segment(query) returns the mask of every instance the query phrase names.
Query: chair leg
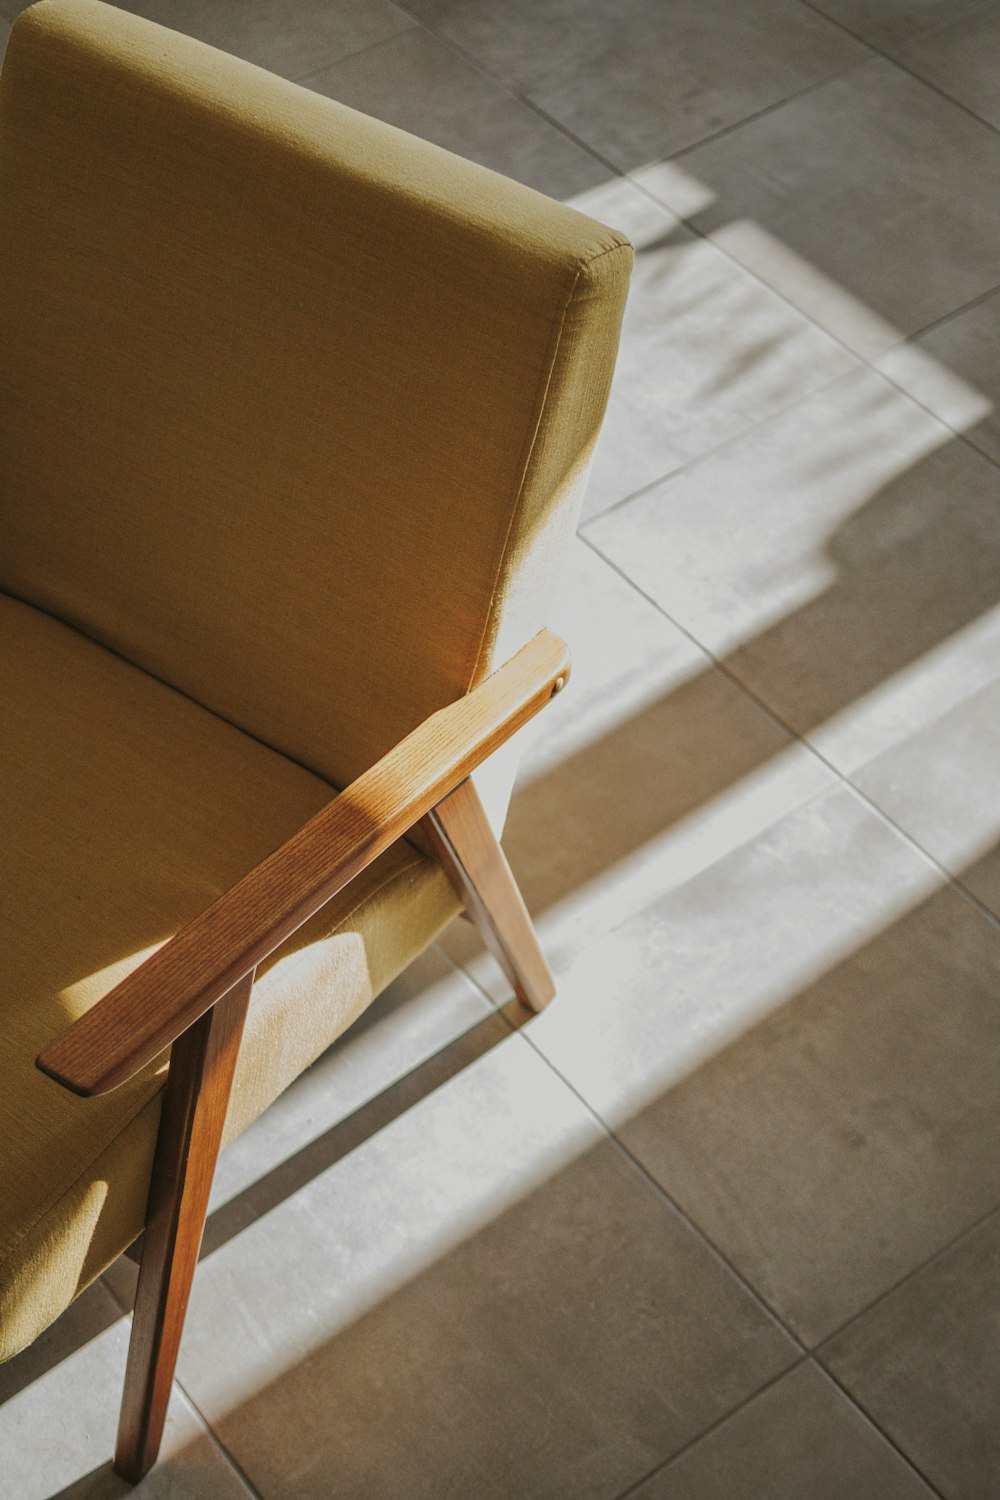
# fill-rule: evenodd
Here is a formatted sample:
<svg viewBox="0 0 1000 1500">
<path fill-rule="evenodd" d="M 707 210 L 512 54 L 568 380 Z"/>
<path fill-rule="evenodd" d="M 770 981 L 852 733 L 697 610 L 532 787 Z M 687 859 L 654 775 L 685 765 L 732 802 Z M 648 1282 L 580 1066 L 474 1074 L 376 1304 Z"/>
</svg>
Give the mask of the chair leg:
<svg viewBox="0 0 1000 1500">
<path fill-rule="evenodd" d="M 159 1450 L 190 1289 L 200 1248 L 207 1207 L 236 1061 L 254 977 L 252 972 L 236 985 L 174 1044 L 164 1097 L 149 1199 L 114 1464 L 116 1473 L 136 1484 L 154 1464 Z"/>
<path fill-rule="evenodd" d="M 533 925 L 501 847 L 492 830 L 472 781 L 467 778 L 420 822 L 426 838 L 462 899 L 484 942 L 499 963 L 520 1001 L 538 1012 L 552 999 L 556 989 Z"/>
</svg>

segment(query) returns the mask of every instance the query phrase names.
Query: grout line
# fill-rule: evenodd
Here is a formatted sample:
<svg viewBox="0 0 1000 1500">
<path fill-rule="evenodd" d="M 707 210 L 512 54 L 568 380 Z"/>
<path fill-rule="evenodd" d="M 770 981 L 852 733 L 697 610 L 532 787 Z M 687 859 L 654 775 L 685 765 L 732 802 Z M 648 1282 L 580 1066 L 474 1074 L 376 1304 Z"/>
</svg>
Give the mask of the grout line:
<svg viewBox="0 0 1000 1500">
<path fill-rule="evenodd" d="M 872 1429 L 902 1460 L 910 1471 L 925 1485 L 931 1494 L 939 1500 L 949 1500 L 943 1492 L 879 1423 L 852 1393 L 823 1365 L 819 1359 L 813 1356 L 810 1362 L 822 1377 L 839 1392 L 866 1425 Z"/>
<path fill-rule="evenodd" d="M 578 537 L 628 585 L 707 656 L 713 665 L 779 727 L 819 761 L 854 797 L 860 801 L 886 826 L 892 830 L 927 864 L 936 871 L 943 881 L 995 928 L 1000 930 L 1000 916 L 977 897 L 939 860 L 923 846 L 828 758 L 805 734 L 801 733 L 753 689 L 741 679 L 731 667 L 702 642 L 680 621 L 670 614 L 587 536 L 580 532 Z"/>
<path fill-rule="evenodd" d="M 425 31 L 481 76 L 493 82 L 587 155 L 612 174 L 613 178 L 624 178 L 624 172 L 571 130 L 557 118 L 551 115 L 516 86 L 512 81 L 493 71 L 478 57 L 437 30 L 433 22 L 414 13 L 404 0 L 394 0 L 395 5 L 413 17 L 419 27 Z"/>
<path fill-rule="evenodd" d="M 601 1129 L 608 1141 L 658 1199 L 668 1207 L 710 1254 L 711 1258 L 733 1278 L 756 1306 L 791 1342 L 801 1359 L 809 1353 L 806 1346 L 767 1301 L 742 1275 L 724 1253 L 623 1142 L 595 1107 L 535 1042 L 525 1022 L 517 1026 L 505 1013 L 506 1007 L 499 1012 L 513 1033 L 520 1033 L 536 1055 L 574 1096 Z"/>
<path fill-rule="evenodd" d="M 883 373 L 870 366 L 858 356 L 854 355 L 857 362 L 854 366 L 791 398 L 789 402 L 774 409 L 700 453 L 692 455 L 679 464 L 596 512 L 580 520 L 578 534 L 584 541 L 586 529 L 621 509 L 630 502 L 647 494 L 659 486 L 686 473 L 700 463 L 726 451 L 753 433 L 793 411 L 803 403 L 820 395 L 829 393 L 835 386 L 868 370 L 877 375 Z M 935 418 L 946 433 L 952 430 L 939 418 Z M 760 284 L 770 290 L 766 283 Z"/>
<path fill-rule="evenodd" d="M 396 30 L 367 42 L 346 52 L 342 53 L 317 66 L 311 67 L 307 71 L 291 80 L 297 85 L 308 89 L 313 92 L 319 92 L 310 81 L 326 72 L 411 32 L 417 29 L 417 24 L 401 26 Z"/>
<path fill-rule="evenodd" d="M 871 365 L 872 372 L 880 376 L 895 388 L 897 392 L 934 419 L 951 433 L 954 441 L 959 443 L 980 459 L 1000 469 L 1000 461 L 980 447 L 968 436 L 967 432 L 956 427 L 901 384 L 892 374 L 881 369 L 876 365 Z M 993 289 L 989 296 L 1000 290 L 999 286 Z M 905 340 L 904 344 L 911 344 L 912 340 Z M 898 344 L 894 349 L 903 346 Z"/>
<path fill-rule="evenodd" d="M 643 183 L 630 175 L 627 180 L 660 208 L 665 209 L 693 234 L 709 244 L 729 262 L 777 298 L 808 324 L 818 330 L 852 357 L 860 367 L 866 366 L 873 368 L 872 360 L 847 343 L 837 332 L 823 324 L 790 298 L 781 288 L 766 280 L 757 272 L 740 260 L 727 248 L 712 238 L 711 233 L 703 230 L 691 219 L 681 215 Z M 907 341 L 909 335 L 903 335 L 897 343 L 888 347 L 895 348 Z M 873 358 L 879 358 L 889 350 L 883 350 Z M 664 158 L 665 162 L 675 158 Z"/>
<path fill-rule="evenodd" d="M 699 1433 L 681 1445 L 674 1453 L 651 1469 L 617 1496 L 615 1500 L 628 1500 L 639 1492 L 651 1479 L 665 1470 L 684 1454 L 709 1437 L 733 1417 L 759 1397 L 804 1364 L 811 1362 L 808 1356 L 803 1356 L 788 1367 L 766 1381 L 762 1385 L 739 1401 L 726 1413 L 713 1421 Z"/>
<path fill-rule="evenodd" d="M 245 1488 L 251 1500 L 265 1500 L 244 1470 L 221 1440 L 188 1390 L 175 1375 L 172 1383 L 181 1393 L 196 1415 L 211 1443 L 226 1464 Z"/>
<path fill-rule="evenodd" d="M 622 1141 L 594 1107 L 534 1041 L 528 1030 L 511 1022 L 504 1008 L 498 1012 L 514 1034 L 523 1029 L 525 1040 L 538 1057 L 575 1096 L 606 1135 L 610 1143 L 652 1191 L 675 1215 L 777 1328 L 786 1335 L 799 1356 L 736 1403 L 624 1491 L 616 1499 L 625 1500 L 639 1492 L 650 1479 L 709 1436 L 750 1403 L 802 1365 L 809 1362 L 835 1388 L 862 1419 L 939 1500 L 947 1500 L 941 1491 L 822 1361 L 817 1350 L 863 1316 L 969 1236 L 999 1211 L 995 1206 L 893 1284 L 812 1348 L 805 1344 L 684 1209 Z"/>
<path fill-rule="evenodd" d="M 756 1305 L 787 1336 L 798 1352 L 800 1359 L 807 1357 L 807 1347 L 768 1303 L 747 1281 L 709 1237 L 651 1174 L 619 1137 L 585 1096 L 534 1041 L 526 1024 L 533 1018 L 528 1013 L 520 1023 L 510 1019 L 508 1003 L 496 1008 L 496 1013 L 508 1027 L 512 1035 L 521 1034 L 534 1053 L 579 1102 L 598 1126 L 609 1142 L 655 1195 L 671 1209 L 717 1262 L 733 1277 Z M 459 965 L 466 977 L 489 1000 L 487 992 L 464 966 Z"/>
<path fill-rule="evenodd" d="M 904 345 L 912 343 L 930 333 L 936 331 L 956 318 L 997 295 L 1000 290 L 1000 281 L 998 283 L 970 299 L 965 303 L 945 313 L 925 325 L 910 332 L 897 344 L 891 346 L 878 355 L 874 356 L 874 360 L 880 360 Z"/>
<path fill-rule="evenodd" d="M 639 1493 L 650 1479 L 670 1468 L 675 1461 L 690 1450 L 696 1447 L 759 1397 L 796 1370 L 807 1364 L 816 1370 L 820 1377 L 835 1388 L 841 1397 L 845 1399 L 864 1425 L 872 1429 L 879 1437 L 938 1500 L 947 1499 L 908 1456 L 872 1419 L 864 1409 L 816 1359 L 806 1356 L 742 1400 L 727 1414 L 713 1423 L 696 1437 L 686 1443 L 666 1460 L 654 1468 L 618 1496 L 616 1500 L 629 1500 Z"/>
<path fill-rule="evenodd" d="M 996 126 L 932 81 L 924 77 L 897 56 L 887 51 L 884 46 L 866 39 L 843 22 L 825 13 L 809 0 L 800 0 L 801 4 L 814 13 L 821 16 L 849 36 L 868 47 L 880 58 L 886 61 L 995 134 L 1000 134 Z M 919 40 L 930 39 L 953 26 L 970 19 L 981 11 L 986 11 L 992 0 L 984 0 L 981 5 L 972 5 L 963 14 L 914 33 L 898 45 L 903 48 Z"/>
<path fill-rule="evenodd" d="M 821 1340 L 809 1352 L 819 1363 L 823 1358 L 819 1351 L 850 1328 L 893 1295 L 958 1247 L 964 1241 L 980 1230 L 990 1219 L 1000 1214 L 1000 1206 L 994 1205 L 932 1253 L 924 1261 L 901 1276 L 891 1285 L 887 1287 L 863 1307 Z"/>
<path fill-rule="evenodd" d="M 878 59 L 880 55 L 874 49 L 870 49 L 872 55 L 855 61 L 836 71 L 797 90 L 768 105 L 764 106 L 742 119 L 722 127 L 703 138 L 660 159 L 662 161 L 680 162 L 685 158 L 705 146 L 712 145 L 747 126 L 767 117 L 788 105 L 807 97 L 852 72 Z M 854 39 L 869 47 L 860 37 Z M 659 161 L 648 165 L 659 165 Z"/>
</svg>

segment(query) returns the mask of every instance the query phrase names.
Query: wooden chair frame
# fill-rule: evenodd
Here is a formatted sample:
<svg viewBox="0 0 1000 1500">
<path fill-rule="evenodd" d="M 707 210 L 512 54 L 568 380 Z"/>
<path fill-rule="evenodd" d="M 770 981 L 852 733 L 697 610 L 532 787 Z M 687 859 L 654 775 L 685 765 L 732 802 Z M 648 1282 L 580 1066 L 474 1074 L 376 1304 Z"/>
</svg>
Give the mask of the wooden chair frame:
<svg viewBox="0 0 1000 1500">
<path fill-rule="evenodd" d="M 480 686 L 426 720 L 42 1051 L 36 1066 L 79 1096 L 101 1095 L 120 1086 L 172 1045 L 149 1195 L 114 1468 L 122 1477 L 137 1483 L 157 1457 L 246 1014 L 257 966 L 388 847 L 418 824 L 521 1000 L 535 1010 L 548 1003 L 555 989 L 527 911 L 468 775 L 565 685 L 569 669 L 567 648 L 545 630 Z"/>
</svg>

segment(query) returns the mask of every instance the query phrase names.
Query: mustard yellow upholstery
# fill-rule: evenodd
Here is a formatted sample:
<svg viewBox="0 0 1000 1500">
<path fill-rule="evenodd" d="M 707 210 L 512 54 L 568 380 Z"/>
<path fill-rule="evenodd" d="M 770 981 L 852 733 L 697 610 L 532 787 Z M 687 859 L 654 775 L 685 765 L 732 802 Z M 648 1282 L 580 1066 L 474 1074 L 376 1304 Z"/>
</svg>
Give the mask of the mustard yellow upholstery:
<svg viewBox="0 0 1000 1500">
<path fill-rule="evenodd" d="M 133 967 L 428 714 L 471 688 L 540 629 L 607 396 L 632 252 L 620 234 L 449 154 L 96 0 L 41 0 L 14 26 L 0 84 L 0 792 L 4 890 L 0 914 L 0 1359 L 22 1347 L 141 1230 L 163 1073 L 155 1070 L 100 1100 L 76 1100 L 33 1068 L 35 1054 Z M 437 864 L 405 841 L 378 860 L 269 964 L 257 983 L 226 1133 L 246 1125 L 430 941 L 459 905 Z"/>
<path fill-rule="evenodd" d="M 197 43 L 100 4 L 45 0 L 22 16 L 11 37 L 0 93 L 0 319 L 13 388 L 0 406 L 6 504 L 0 547 L 0 587 L 53 611 L 338 785 L 344 785 L 432 711 L 464 692 L 543 626 L 552 563 L 573 524 L 572 502 L 603 412 L 631 253 L 622 237 L 524 188 Z"/>
<path fill-rule="evenodd" d="M 0 1057 L 3 1188 L 0 1198 L 0 1355 L 16 1353 L 141 1231 L 162 1076 L 143 1076 L 102 1098 L 83 1100 L 57 1087 L 32 1065 L 39 1050 L 146 955 L 297 829 L 334 794 L 329 785 L 50 616 L 0 594 L 0 766 L 0 835 L 4 876 Z M 228 1136 L 247 1124 L 331 1042 L 457 911 L 459 904 L 439 866 L 403 841 L 377 860 L 263 969 L 254 990 L 227 1127 Z"/>
</svg>

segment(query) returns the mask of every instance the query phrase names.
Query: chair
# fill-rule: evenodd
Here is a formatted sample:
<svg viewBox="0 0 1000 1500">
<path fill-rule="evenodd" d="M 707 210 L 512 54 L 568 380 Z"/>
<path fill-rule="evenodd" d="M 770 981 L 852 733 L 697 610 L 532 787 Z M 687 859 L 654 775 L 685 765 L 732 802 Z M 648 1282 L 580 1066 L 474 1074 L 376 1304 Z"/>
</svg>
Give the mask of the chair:
<svg viewBox="0 0 1000 1500">
<path fill-rule="evenodd" d="M 544 629 L 547 597 L 569 539 L 611 377 L 632 252 L 623 237 L 506 179 L 97 0 L 41 0 L 14 26 L 0 84 L 0 300 L 5 350 L 0 376 L 0 847 L 5 868 L 0 935 L 0 1129 L 0 1358 L 16 1354 L 141 1234 L 141 1264 L 115 1467 L 134 1482 L 155 1462 L 217 1152 L 328 1046 L 463 906 L 476 922 L 522 1000 L 537 1009 L 551 997 L 552 981 L 497 840 L 513 772 L 503 745 L 566 682 L 566 648 Z"/>
</svg>

